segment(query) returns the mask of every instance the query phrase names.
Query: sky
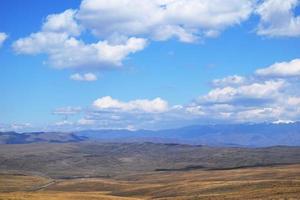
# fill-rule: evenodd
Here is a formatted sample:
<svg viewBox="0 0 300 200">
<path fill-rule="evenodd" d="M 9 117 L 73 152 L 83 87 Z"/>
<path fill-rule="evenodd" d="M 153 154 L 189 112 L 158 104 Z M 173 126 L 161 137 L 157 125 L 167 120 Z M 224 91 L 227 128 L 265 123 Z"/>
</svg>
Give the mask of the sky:
<svg viewBox="0 0 300 200">
<path fill-rule="evenodd" d="M 160 129 L 199 124 L 238 123 L 291 123 L 300 120 L 300 11 L 300 0 L 123 0 L 64 0 L 1 0 L 0 7 L 0 131 L 63 131 L 93 129 Z"/>
</svg>

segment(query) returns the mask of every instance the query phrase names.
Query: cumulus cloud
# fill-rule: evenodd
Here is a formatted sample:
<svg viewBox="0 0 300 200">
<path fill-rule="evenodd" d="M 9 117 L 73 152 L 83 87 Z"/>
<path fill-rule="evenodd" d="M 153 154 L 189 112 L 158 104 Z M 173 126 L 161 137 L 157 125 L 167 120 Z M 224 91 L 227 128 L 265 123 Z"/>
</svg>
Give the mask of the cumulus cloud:
<svg viewBox="0 0 300 200">
<path fill-rule="evenodd" d="M 199 105 L 190 105 L 192 106 L 187 106 L 185 109 L 186 112 L 193 115 L 204 115 L 206 114 L 203 108 L 203 106 Z"/>
<path fill-rule="evenodd" d="M 277 119 L 281 114 L 282 110 L 278 108 L 274 107 L 258 107 L 254 108 L 250 108 L 240 111 L 238 111 L 234 113 L 235 121 L 240 122 L 272 122 L 272 121 Z"/>
<path fill-rule="evenodd" d="M 189 109 L 201 107 L 201 112 L 198 118 L 211 118 L 211 120 L 215 122 L 219 120 L 229 122 L 263 122 L 298 121 L 300 118 L 300 94 L 297 89 L 299 86 L 299 79 L 292 79 L 289 77 L 297 75 L 297 59 L 293 60 L 294 61 L 286 62 L 276 63 L 267 68 L 257 70 L 254 75 L 249 75 L 249 77 L 244 77 L 244 81 L 239 82 L 231 81 L 233 79 L 226 77 L 223 79 L 219 79 L 213 84 L 213 88 L 205 95 L 199 97 L 197 101 L 189 105 Z"/>
<path fill-rule="evenodd" d="M 222 88 L 216 88 L 212 90 L 206 95 L 203 97 L 201 97 L 201 99 L 209 102 L 225 102 L 240 99 L 244 99 L 248 98 L 252 99 L 261 99 L 270 98 L 276 96 L 279 92 L 284 86 L 286 81 L 282 80 L 269 80 L 261 83 L 253 83 L 246 85 L 241 85 L 237 87 L 233 87 L 229 86 Z"/>
<path fill-rule="evenodd" d="M 221 1 L 223 0 L 204 0 L 202 1 L 192 0 L 113 0 L 108 2 L 104 0 L 83 0 L 79 9 L 77 17 L 84 26 L 92 30 L 95 35 L 106 38 L 112 35 L 122 35 L 131 36 L 144 35 L 155 40 L 166 40 L 173 37 L 177 38 L 181 41 L 186 42 L 194 42 L 200 37 L 213 37 L 226 28 L 240 23 L 249 18 L 254 6 L 254 1 L 250 0 L 241 1 L 237 0 Z"/>
<path fill-rule="evenodd" d="M 2 32 L 0 32 L 0 48 L 2 46 L 5 41 L 8 37 L 8 35 L 6 33 Z"/>
<path fill-rule="evenodd" d="M 290 85 L 284 80 L 279 79 L 275 80 L 260 80 L 252 79 L 250 83 L 243 83 L 233 86 L 226 86 L 223 88 L 215 88 L 206 95 L 199 97 L 200 100 L 184 105 L 166 106 L 166 103 L 154 110 L 153 109 L 162 103 L 154 103 L 155 100 L 133 100 L 128 102 L 124 102 L 108 97 L 104 97 L 97 100 L 93 103 L 94 109 L 88 113 L 88 119 L 93 119 L 93 125 L 98 125 L 106 127 L 125 127 L 129 124 L 134 125 L 138 128 L 149 128 L 181 126 L 197 123 L 252 122 L 271 122 L 285 119 L 294 120 L 300 117 L 300 109 L 292 109 L 298 106 L 299 108 L 300 97 L 292 96 L 284 89 Z M 252 100 L 256 100 L 255 104 Z"/>
<path fill-rule="evenodd" d="M 254 13 L 258 14 L 261 18 L 257 33 L 261 35 L 280 36 L 296 36 L 300 35 L 300 20 L 299 16 L 294 16 L 293 10 L 298 4 L 299 0 L 267 0 L 263 1 L 251 0 L 226 0 L 228 1 L 217 0 L 112 0 L 108 2 L 104 0 L 83 0 L 78 9 L 68 9 L 61 13 L 51 14 L 47 16 L 39 31 L 19 39 L 13 43 L 13 47 L 16 53 L 29 55 L 44 54 L 48 55 L 48 63 L 52 66 L 59 68 L 92 68 L 103 69 L 120 67 L 128 56 L 144 49 L 150 40 L 163 41 L 175 38 L 182 42 L 195 42 L 207 37 L 217 37 L 224 30 L 228 28 L 239 24 L 247 20 Z M 83 33 L 92 33 L 95 37 L 96 42 L 86 42 Z"/>
<path fill-rule="evenodd" d="M 255 73 L 261 76 L 268 76 L 285 77 L 300 76 L 300 59 L 295 59 L 289 62 L 282 62 L 276 63 L 266 68 L 258 69 Z"/>
<path fill-rule="evenodd" d="M 75 73 L 76 74 L 72 74 L 70 77 L 71 80 L 80 81 L 89 81 L 87 82 L 95 81 L 97 80 L 97 76 L 95 74 L 91 73 L 87 73 L 83 74 Z"/>
<path fill-rule="evenodd" d="M 69 35 L 73 35 L 76 36 L 80 35 L 83 29 L 76 21 L 74 17 L 77 12 L 76 10 L 69 9 L 59 14 L 54 14 L 48 15 L 45 22 L 42 27 L 42 31 L 46 32 L 50 32 L 65 33 Z"/>
<path fill-rule="evenodd" d="M 13 43 L 14 50 L 19 54 L 27 54 L 29 55 L 44 54 L 48 55 L 49 64 L 58 68 L 78 68 L 82 67 L 89 68 L 108 68 L 121 66 L 123 61 L 128 55 L 144 49 L 147 43 L 146 39 L 133 37 L 128 38 L 124 36 L 118 43 L 105 40 L 99 40 L 93 43 L 86 43 L 81 39 L 78 38 L 83 30 L 82 26 L 78 24 L 75 18 L 77 11 L 69 9 L 62 13 L 52 14 L 47 17 L 39 32 L 33 33 L 26 37 L 19 39 Z"/>
<path fill-rule="evenodd" d="M 123 102 L 108 96 L 97 99 L 97 100 L 94 101 L 93 105 L 96 109 L 101 110 L 111 110 L 125 112 L 134 112 L 134 111 L 138 112 L 155 113 L 159 113 L 164 112 L 168 110 L 168 102 L 160 98 L 156 98 L 152 100 L 144 99 L 140 99 L 127 102 Z"/>
<path fill-rule="evenodd" d="M 257 30 L 258 35 L 264 35 L 274 37 L 278 37 L 287 36 L 291 37 L 300 36 L 300 16 L 295 16 L 294 10 L 299 4 L 300 0 L 266 0 L 261 4 L 259 5 L 256 11 L 257 14 L 260 15 L 261 20 Z"/>
<path fill-rule="evenodd" d="M 256 73 L 243 77 L 236 75 L 230 76 L 215 80 L 210 91 L 205 94 L 186 104 L 178 105 L 170 105 L 167 101 L 160 98 L 150 99 L 136 99 L 129 101 L 124 101 L 107 96 L 97 99 L 93 102 L 80 113 L 80 118 L 73 122 L 72 126 L 67 124 L 61 126 L 72 128 L 84 129 L 89 128 L 93 129 L 110 128 L 123 129 L 130 126 L 134 126 L 134 129 L 154 129 L 178 127 L 192 124 L 221 123 L 229 123 L 260 122 L 279 123 L 299 121 L 300 117 L 300 104 L 299 79 L 292 79 L 288 76 L 277 77 L 271 76 L 266 76 L 262 77 Z M 79 112 L 70 107 L 55 111 L 63 115 L 67 113 L 73 114 Z"/>
<path fill-rule="evenodd" d="M 297 73 L 295 69 L 297 65 L 297 59 L 289 62 L 276 63 L 267 68 L 257 70 L 254 75 L 250 75 L 241 79 L 236 80 L 235 76 L 231 76 L 221 79 L 213 80 L 213 88 L 206 94 L 200 97 L 194 102 L 183 107 L 185 110 L 196 111 L 200 111 L 198 114 L 198 118 L 202 120 L 209 119 L 213 122 L 267 122 L 298 121 L 300 118 L 300 94 L 297 90 L 299 83 L 299 79 L 291 79 L 290 76 L 295 76 Z M 193 113 L 197 116 L 197 112 L 189 112 Z"/>
<path fill-rule="evenodd" d="M 51 14 L 47 16 L 39 31 L 19 39 L 13 43 L 13 47 L 16 53 L 29 55 L 44 54 L 48 55 L 48 63 L 53 66 L 59 68 L 73 68 L 92 67 L 101 69 L 121 66 L 123 61 L 131 54 L 135 53 L 144 49 L 149 39 L 153 40 L 162 41 L 172 38 L 176 38 L 180 41 L 185 42 L 194 42 L 205 37 L 216 37 L 226 28 L 239 24 L 248 19 L 252 12 L 255 4 L 255 0 L 247 0 L 243 1 L 235 0 L 224 1 L 220 0 L 205 0 L 203 1 L 191 0 L 113 0 L 108 2 L 103 0 L 83 0 L 78 9 L 68 9 L 61 13 Z M 88 43 L 84 41 L 82 35 L 84 32 L 89 33 L 93 33 L 97 41 L 92 43 Z"/>
<path fill-rule="evenodd" d="M 77 68 L 81 67 L 90 68 L 108 68 L 121 66 L 124 59 L 130 54 L 141 50 L 146 46 L 147 40 L 139 38 L 130 38 L 119 44 L 111 44 L 107 41 L 100 41 L 96 43 L 87 44 L 82 41 L 70 36 L 65 33 L 45 32 L 39 32 L 30 35 L 29 37 L 19 39 L 12 45 L 15 51 L 20 54 L 27 54 L 31 55 L 42 54 L 47 54 L 49 57 L 49 64 L 57 68 Z"/>
</svg>

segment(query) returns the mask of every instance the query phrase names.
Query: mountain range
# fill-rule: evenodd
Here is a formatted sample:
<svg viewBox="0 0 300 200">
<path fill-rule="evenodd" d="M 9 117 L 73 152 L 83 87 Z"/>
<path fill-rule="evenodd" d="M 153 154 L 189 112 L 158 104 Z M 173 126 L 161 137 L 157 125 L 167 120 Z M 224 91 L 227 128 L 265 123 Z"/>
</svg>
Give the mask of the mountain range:
<svg viewBox="0 0 300 200">
<path fill-rule="evenodd" d="M 284 123 L 276 124 L 270 123 L 248 124 L 228 124 L 206 125 L 198 125 L 185 127 L 181 128 L 161 130 L 107 130 L 87 130 L 71 132 L 29 132 L 25 133 L 9 132 L 0 132 L 0 144 L 21 144 L 42 142 L 53 143 L 62 143 L 87 141 L 110 142 L 144 142 L 167 143 L 189 144 L 198 145 L 244 147 L 263 147 L 283 145 L 284 146 L 300 146 L 300 122 L 296 122 L 294 123 Z"/>
</svg>

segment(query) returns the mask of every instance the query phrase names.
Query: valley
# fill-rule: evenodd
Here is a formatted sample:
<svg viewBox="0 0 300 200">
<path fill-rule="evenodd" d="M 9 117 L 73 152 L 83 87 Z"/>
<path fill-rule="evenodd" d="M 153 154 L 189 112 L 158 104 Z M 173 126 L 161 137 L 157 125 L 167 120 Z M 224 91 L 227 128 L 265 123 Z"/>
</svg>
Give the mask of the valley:
<svg viewBox="0 0 300 200">
<path fill-rule="evenodd" d="M 254 199 L 297 199 L 300 194 L 300 147 L 290 147 L 280 146 L 260 148 L 215 147 L 196 145 L 144 143 L 113 143 L 78 142 L 74 143 L 47 143 L 13 144 L 0 145 L 0 200 L 40 200 L 44 199 L 57 200 L 70 200 L 123 199 L 127 200 L 140 199 L 158 199 L 162 200 L 175 199 Z"/>
</svg>

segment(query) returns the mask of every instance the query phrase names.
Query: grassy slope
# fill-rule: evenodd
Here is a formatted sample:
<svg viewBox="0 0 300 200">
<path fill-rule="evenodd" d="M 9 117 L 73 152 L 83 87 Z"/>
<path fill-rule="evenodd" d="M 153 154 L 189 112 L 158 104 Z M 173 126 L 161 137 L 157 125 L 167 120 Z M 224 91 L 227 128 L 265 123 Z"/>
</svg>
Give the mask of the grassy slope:
<svg viewBox="0 0 300 200">
<path fill-rule="evenodd" d="M 30 172 L 36 174 L 41 174 L 49 176 L 53 178 L 72 177 L 115 177 L 123 174 L 152 172 L 158 169 L 180 171 L 185 171 L 196 168 L 215 169 L 233 168 L 247 166 L 260 166 L 264 165 L 300 163 L 300 147 L 278 147 L 255 149 L 231 148 L 219 148 L 200 146 L 176 145 L 170 145 L 146 143 L 142 144 L 108 144 L 86 143 L 68 144 L 37 144 L 15 145 L 0 145 L 0 172 L 9 171 L 14 170 L 18 172 Z"/>
<path fill-rule="evenodd" d="M 82 199 L 88 200 L 101 199 L 201 199 L 284 199 L 297 199 L 300 195 L 300 165 L 287 165 L 285 166 L 251 168 L 228 170 L 215 170 L 211 171 L 203 170 L 197 170 L 181 172 L 155 172 L 115 177 L 114 179 L 100 178 L 90 178 L 66 180 L 58 180 L 53 184 L 41 190 L 33 191 L 29 188 L 38 188 L 46 182 L 51 181 L 41 177 L 6 175 L 1 175 L 0 180 L 1 183 L 0 188 L 0 200 L 7 200 L 35 200 L 48 199 L 52 200 L 57 199 L 61 200 Z M 14 187 L 14 192 L 10 191 Z M 27 184 L 24 185 L 23 179 Z M 10 192 L 5 192 L 9 189 Z"/>
</svg>

